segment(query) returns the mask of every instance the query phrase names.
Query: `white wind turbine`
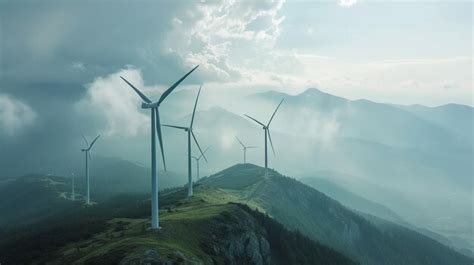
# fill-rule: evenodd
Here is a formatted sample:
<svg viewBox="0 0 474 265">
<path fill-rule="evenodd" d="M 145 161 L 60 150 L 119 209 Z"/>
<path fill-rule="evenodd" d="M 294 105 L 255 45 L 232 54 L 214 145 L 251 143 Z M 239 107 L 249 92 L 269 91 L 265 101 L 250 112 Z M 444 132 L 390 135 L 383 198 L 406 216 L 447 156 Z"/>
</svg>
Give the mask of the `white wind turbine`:
<svg viewBox="0 0 474 265">
<path fill-rule="evenodd" d="M 237 137 L 235 137 L 242 147 L 243 149 L 243 160 L 245 165 L 246 161 L 246 153 L 247 149 L 251 149 L 258 148 L 258 146 L 248 146 L 244 145 L 242 141 Z"/>
<path fill-rule="evenodd" d="M 201 160 L 204 156 L 202 155 L 205 154 L 208 150 L 211 147 L 207 147 L 199 157 L 193 156 L 192 157 L 196 162 L 197 168 L 197 172 L 196 170 L 197 174 L 196 173 L 197 177 L 197 179 L 198 181 L 200 177 L 199 173 L 200 167 L 200 158 Z M 207 163 L 207 160 L 206 161 Z"/>
<path fill-rule="evenodd" d="M 273 146 L 269 129 L 270 124 L 276 113 L 278 109 L 283 102 L 284 99 L 282 99 L 273 113 L 269 121 L 266 125 L 259 121 L 254 118 L 253 118 L 248 115 L 244 114 L 247 117 L 251 119 L 262 126 L 262 128 L 264 131 L 265 138 L 264 139 L 265 143 L 264 148 L 265 146 L 265 169 L 268 169 L 268 160 L 267 141 L 267 137 L 270 142 L 271 147 L 274 154 L 275 155 L 274 147 Z"/>
<path fill-rule="evenodd" d="M 193 131 L 193 125 L 195 114 L 196 108 L 201 90 L 200 86 L 195 102 L 191 120 L 190 125 L 189 127 L 170 125 L 162 125 L 164 126 L 183 130 L 187 132 L 188 152 L 188 196 L 193 196 L 193 184 L 192 179 L 191 160 L 192 156 L 191 151 L 191 136 L 192 136 L 198 148 L 207 163 L 207 159 L 202 151 L 199 144 Z"/>
<path fill-rule="evenodd" d="M 130 83 L 125 78 L 121 77 L 138 95 L 143 101 L 142 106 L 143 109 L 150 109 L 151 113 L 151 178 L 152 182 L 151 203 L 151 229 L 160 229 L 159 222 L 159 215 L 158 192 L 157 172 L 156 163 L 156 135 L 157 133 L 160 146 L 163 162 L 164 169 L 166 172 L 166 166 L 163 145 L 159 112 L 159 106 L 172 91 L 189 75 L 196 69 L 199 65 L 198 65 L 177 81 L 167 89 L 165 91 L 161 96 L 159 100 L 155 102 L 153 102 L 147 97 L 137 88 Z"/>
<path fill-rule="evenodd" d="M 71 173 L 72 181 L 72 190 L 71 197 L 72 201 L 75 201 L 75 177 L 73 172 Z"/>
<path fill-rule="evenodd" d="M 82 149 L 83 152 L 85 152 L 85 156 L 86 164 L 85 162 L 86 168 L 85 166 L 86 174 L 86 204 L 89 205 L 90 205 L 90 186 L 89 167 L 89 160 L 91 160 L 91 148 L 92 148 L 94 144 L 100 136 L 101 135 L 96 136 L 96 138 L 92 141 L 90 145 L 84 135 L 82 135 L 83 138 L 86 144 L 86 148 Z"/>
</svg>

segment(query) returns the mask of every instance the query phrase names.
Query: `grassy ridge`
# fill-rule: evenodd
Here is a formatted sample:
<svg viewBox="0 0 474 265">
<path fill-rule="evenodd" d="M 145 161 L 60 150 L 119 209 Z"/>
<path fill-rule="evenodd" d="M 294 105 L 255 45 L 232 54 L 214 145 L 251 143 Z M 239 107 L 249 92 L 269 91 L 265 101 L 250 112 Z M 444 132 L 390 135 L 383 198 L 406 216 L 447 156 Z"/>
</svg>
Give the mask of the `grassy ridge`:
<svg viewBox="0 0 474 265">
<path fill-rule="evenodd" d="M 142 258 L 147 251 L 154 251 L 159 259 L 164 262 L 184 263 L 227 264 L 234 262 L 248 264 L 254 263 L 255 255 L 261 255 L 262 260 L 274 264 L 314 264 L 316 260 L 322 264 L 354 264 L 350 260 L 333 250 L 312 241 L 301 234 L 289 231 L 267 216 L 242 205 L 228 202 L 239 200 L 235 195 L 224 190 L 205 186 L 197 186 L 195 197 L 187 198 L 185 190 L 174 190 L 160 196 L 161 209 L 160 214 L 162 230 L 158 231 L 148 231 L 149 202 L 142 196 L 120 196 L 91 207 L 82 207 L 58 216 L 52 217 L 41 223 L 13 231 L 0 244 L 0 261 L 9 264 L 49 263 L 54 264 L 115 264 L 125 260 L 131 261 Z M 247 242 L 253 238 L 257 239 L 257 247 Z M 243 242 L 249 245 L 243 250 L 237 247 Z M 263 242 L 268 243 L 268 251 L 262 250 Z"/>
</svg>

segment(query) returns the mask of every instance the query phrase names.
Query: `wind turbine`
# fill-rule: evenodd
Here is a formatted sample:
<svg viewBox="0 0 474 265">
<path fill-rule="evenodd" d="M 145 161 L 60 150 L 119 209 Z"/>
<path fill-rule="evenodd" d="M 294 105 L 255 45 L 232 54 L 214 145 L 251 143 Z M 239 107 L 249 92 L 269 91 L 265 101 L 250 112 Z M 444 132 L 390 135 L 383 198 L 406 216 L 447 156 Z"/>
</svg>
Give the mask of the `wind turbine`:
<svg viewBox="0 0 474 265">
<path fill-rule="evenodd" d="M 197 180 L 199 180 L 199 167 L 200 159 L 204 157 L 203 154 L 205 154 L 210 147 L 207 147 L 204 151 L 199 157 L 193 156 L 191 157 L 196 161 L 197 167 Z M 207 163 L 207 160 L 206 161 Z"/>
<path fill-rule="evenodd" d="M 267 141 L 267 137 L 270 142 L 271 147 L 274 155 L 275 155 L 274 147 L 273 146 L 269 129 L 269 127 L 278 109 L 283 102 L 284 100 L 283 98 L 276 108 L 267 124 L 266 125 L 252 117 L 246 114 L 243 114 L 247 117 L 251 119 L 257 123 L 261 125 L 265 133 L 265 146 L 264 144 L 265 150 L 265 169 L 268 169 L 268 160 Z"/>
<path fill-rule="evenodd" d="M 75 201 L 75 177 L 73 172 L 71 173 L 72 179 L 72 190 L 71 197 L 72 201 Z"/>
<path fill-rule="evenodd" d="M 241 140 L 237 137 L 235 137 L 242 147 L 243 148 L 243 152 L 244 164 L 246 163 L 246 150 L 249 149 L 258 148 L 258 146 L 247 146 L 243 144 Z"/>
<path fill-rule="evenodd" d="M 196 108 L 201 90 L 200 86 L 195 102 L 191 120 L 190 125 L 189 127 L 178 126 L 172 125 L 162 125 L 164 126 L 183 130 L 188 133 L 187 134 L 188 146 L 188 196 L 193 196 L 192 170 L 191 169 L 191 160 L 192 156 L 191 151 L 191 136 L 192 136 L 199 150 L 206 161 L 207 163 L 207 159 L 202 151 L 193 131 L 193 125 L 195 114 Z"/>
<path fill-rule="evenodd" d="M 167 89 L 165 91 L 161 96 L 159 100 L 155 102 L 153 102 L 147 97 L 137 88 L 124 78 L 120 77 L 134 90 L 143 101 L 141 108 L 145 109 L 150 109 L 151 113 L 151 177 L 152 183 L 151 202 L 151 229 L 160 229 L 159 224 L 159 216 L 158 193 L 157 171 L 156 164 L 156 140 L 155 138 L 157 133 L 160 146 L 162 157 L 164 169 L 166 172 L 166 166 L 163 145 L 160 120 L 159 113 L 159 106 L 172 91 L 189 75 L 196 69 L 199 65 L 198 65 L 182 77 Z"/>
<path fill-rule="evenodd" d="M 92 148 L 94 144 L 100 136 L 101 135 L 96 136 L 90 145 L 84 135 L 82 135 L 83 138 L 86 144 L 86 148 L 82 149 L 83 152 L 85 152 L 86 168 L 85 167 L 86 173 L 86 204 L 89 205 L 90 205 L 90 186 L 89 167 L 89 160 L 91 160 L 91 148 Z"/>
</svg>

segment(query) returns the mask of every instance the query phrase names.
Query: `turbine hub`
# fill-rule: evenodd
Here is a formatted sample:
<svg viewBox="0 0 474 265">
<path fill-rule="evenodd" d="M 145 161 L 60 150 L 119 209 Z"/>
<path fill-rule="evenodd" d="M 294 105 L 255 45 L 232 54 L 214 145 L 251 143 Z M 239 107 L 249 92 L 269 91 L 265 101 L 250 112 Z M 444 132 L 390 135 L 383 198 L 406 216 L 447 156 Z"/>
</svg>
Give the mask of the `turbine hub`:
<svg viewBox="0 0 474 265">
<path fill-rule="evenodd" d="M 153 108 L 152 104 L 150 103 L 142 103 L 141 107 L 144 109 L 148 109 Z"/>
</svg>

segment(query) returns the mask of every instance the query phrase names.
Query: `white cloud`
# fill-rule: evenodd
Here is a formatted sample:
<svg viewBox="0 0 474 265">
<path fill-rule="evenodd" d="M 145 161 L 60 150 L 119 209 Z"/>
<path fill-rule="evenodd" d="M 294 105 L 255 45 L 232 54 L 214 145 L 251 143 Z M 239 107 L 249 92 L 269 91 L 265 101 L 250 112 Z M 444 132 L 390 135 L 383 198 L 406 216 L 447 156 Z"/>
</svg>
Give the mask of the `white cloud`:
<svg viewBox="0 0 474 265">
<path fill-rule="evenodd" d="M 357 4 L 358 1 L 356 0 L 339 0 L 339 5 L 345 7 L 349 7 L 354 5 Z"/>
<path fill-rule="evenodd" d="M 214 2 L 197 4 L 172 21 L 173 28 L 163 43 L 163 47 L 166 52 L 177 54 L 188 65 L 200 64 L 199 73 L 208 85 L 212 83 L 222 88 L 237 87 L 250 90 L 260 87 L 293 93 L 300 92 L 309 87 L 317 87 L 331 93 L 354 99 L 365 98 L 377 101 L 385 101 L 405 104 L 418 103 L 434 105 L 449 101 L 472 105 L 472 88 L 470 72 L 471 57 L 397 59 L 381 58 L 377 61 L 359 61 L 341 57 L 327 56 L 313 51 L 283 48 L 277 45 L 283 28 L 282 24 L 285 18 L 282 14 L 283 1 L 247 2 L 225 0 Z M 303 34 L 317 35 L 324 31 L 321 25 L 310 24 Z M 340 0 L 339 5 L 349 7 L 359 3 L 357 0 Z M 446 87 L 454 88 L 447 93 Z M 454 85 L 445 85 L 447 82 Z"/>
<path fill-rule="evenodd" d="M 277 15 L 285 1 L 266 1 L 248 2 L 225 0 L 211 3 L 198 3 L 196 10 L 185 12 L 183 17 L 173 19 L 173 28 L 164 44 L 164 51 L 178 54 L 186 64 L 192 65 L 201 64 L 200 72 L 208 81 L 217 80 L 223 82 L 234 82 L 243 79 L 241 68 L 245 67 L 241 63 L 242 57 L 248 57 L 248 52 L 257 53 L 264 53 L 272 48 L 280 34 L 280 25 L 284 18 Z"/>
<path fill-rule="evenodd" d="M 124 77 L 137 87 L 144 93 L 148 95 L 150 88 L 145 87 L 143 81 L 140 71 L 135 69 L 125 69 L 104 77 L 98 77 L 92 83 L 87 86 L 87 96 L 77 104 L 77 110 L 83 113 L 89 114 L 94 117 L 101 117 L 104 123 L 103 132 L 108 135 L 114 135 L 133 136 L 149 127 L 149 117 L 140 111 L 141 100 L 130 87 L 121 80 L 120 76 Z"/>
<path fill-rule="evenodd" d="M 0 132 L 10 136 L 15 134 L 28 127 L 33 125 L 37 116 L 36 112 L 30 107 L 21 101 L 10 96 L 5 94 L 0 94 Z"/>
</svg>

